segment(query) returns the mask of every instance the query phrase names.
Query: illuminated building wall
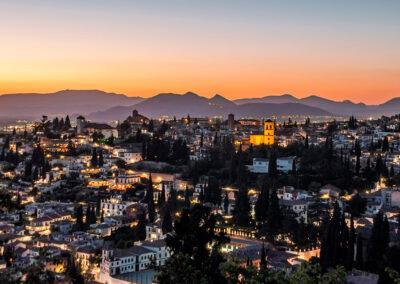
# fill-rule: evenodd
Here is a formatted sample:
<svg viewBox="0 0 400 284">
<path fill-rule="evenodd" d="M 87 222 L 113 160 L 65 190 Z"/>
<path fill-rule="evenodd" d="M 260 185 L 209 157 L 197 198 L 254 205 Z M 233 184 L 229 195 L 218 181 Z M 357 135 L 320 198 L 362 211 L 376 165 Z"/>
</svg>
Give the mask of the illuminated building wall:
<svg viewBox="0 0 400 284">
<path fill-rule="evenodd" d="M 275 122 L 270 120 L 268 120 L 264 122 L 264 129 L 263 134 L 257 135 L 250 135 L 250 143 L 257 146 L 258 145 L 263 145 L 261 144 L 268 145 L 273 145 L 274 143 Z"/>
</svg>

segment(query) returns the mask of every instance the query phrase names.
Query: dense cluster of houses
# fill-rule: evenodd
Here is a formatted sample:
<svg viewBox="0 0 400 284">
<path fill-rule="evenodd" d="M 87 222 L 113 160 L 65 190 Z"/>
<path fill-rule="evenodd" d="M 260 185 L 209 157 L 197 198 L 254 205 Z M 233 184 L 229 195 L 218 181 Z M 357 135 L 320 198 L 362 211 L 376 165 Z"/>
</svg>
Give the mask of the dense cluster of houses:
<svg viewBox="0 0 400 284">
<path fill-rule="evenodd" d="M 0 262 L 0 270 L 11 266 L 26 267 L 35 263 L 43 263 L 45 268 L 61 275 L 66 271 L 69 260 L 67 255 L 72 255 L 83 273 L 91 274 L 93 278 L 103 283 L 112 283 L 116 281 L 131 281 L 140 277 L 152 280 L 155 266 L 163 265 L 170 255 L 159 222 L 148 224 L 146 228 L 146 239 L 128 248 L 117 248 L 106 241 L 118 228 L 136 225 L 140 216 L 147 213 L 147 207 L 138 196 L 143 193 L 143 189 L 133 190 L 151 175 L 154 188 L 154 201 L 158 201 L 162 192 L 168 197 L 172 189 L 184 190 L 189 187 L 194 191 L 190 203 L 198 203 L 208 177 L 200 177 L 196 185 L 181 172 L 170 172 L 164 162 L 143 161 L 143 145 L 136 141 L 125 143 L 123 139 L 137 134 L 138 130 L 153 136 L 149 125 L 151 120 L 134 110 L 126 120 L 113 126 L 88 121 L 82 116 L 77 117 L 75 125 L 63 130 L 57 137 L 50 138 L 45 134 L 47 120 L 32 126 L 36 140 L 25 139 L 22 133 L 0 135 L 0 149 L 7 147 L 6 153 L 18 153 L 19 159 L 13 168 L 8 162 L 0 161 L 0 190 L 1 194 L 0 215 L 0 252 L 4 261 Z M 165 136 L 184 139 L 189 150 L 189 161 L 203 160 L 208 154 L 207 149 L 214 144 L 216 133 L 208 124 L 217 122 L 219 138 L 233 134 L 235 145 L 247 149 L 252 146 L 248 137 L 263 125 L 260 120 L 246 119 L 235 120 L 231 114 L 227 121 L 217 119 L 184 118 L 165 131 Z M 392 168 L 396 172 L 400 172 L 400 141 L 398 133 L 389 130 L 399 125 L 388 120 L 385 127 L 370 125 L 339 131 L 332 141 L 336 152 L 347 151 L 359 140 L 361 148 L 360 163 L 364 166 L 367 162 L 374 163 L 380 156 L 387 168 Z M 276 189 L 280 208 L 293 213 L 298 221 L 308 224 L 317 204 L 331 204 L 337 201 L 341 208 L 345 208 L 354 195 L 332 185 L 324 184 L 313 191 L 287 186 Z M 370 233 L 373 216 L 382 210 L 389 219 L 391 243 L 399 243 L 398 218 L 400 211 L 400 189 L 385 184 L 385 180 L 379 180 L 374 189 L 359 194 L 366 202 L 366 209 L 360 217 L 354 219 L 356 229 L 366 235 Z M 255 238 L 254 232 L 231 227 L 220 229 L 231 235 L 231 242 L 222 249 L 227 253 L 250 256 L 257 263 L 262 242 Z M 284 147 L 295 142 L 307 143 L 314 145 L 326 142 L 320 133 L 327 126 L 322 123 L 316 125 L 312 130 L 301 127 L 279 126 L 275 134 L 276 143 Z M 278 250 L 272 247 L 267 251 L 271 267 L 287 269 L 319 254 L 319 247 L 313 247 L 306 250 Z M 84 230 L 77 230 L 76 205 L 81 205 L 84 213 L 96 207 L 97 219 Z M 214 206 L 213 210 L 231 219 L 238 188 L 223 188 L 222 195 L 227 197 L 228 207 Z M 301 162 L 297 156 L 283 156 L 276 159 L 277 171 L 288 173 L 299 167 Z M 247 168 L 252 175 L 268 174 L 270 160 L 262 156 L 254 158 Z M 391 148 L 387 151 L 367 151 L 368 146 L 388 138 Z M 253 209 L 259 193 L 249 187 L 250 201 Z M 35 161 L 40 146 L 46 163 Z M 72 201 L 66 197 L 71 191 L 76 200 Z M 120 137 L 121 143 L 112 143 Z M 130 198 L 126 198 L 125 192 L 130 193 Z"/>
</svg>

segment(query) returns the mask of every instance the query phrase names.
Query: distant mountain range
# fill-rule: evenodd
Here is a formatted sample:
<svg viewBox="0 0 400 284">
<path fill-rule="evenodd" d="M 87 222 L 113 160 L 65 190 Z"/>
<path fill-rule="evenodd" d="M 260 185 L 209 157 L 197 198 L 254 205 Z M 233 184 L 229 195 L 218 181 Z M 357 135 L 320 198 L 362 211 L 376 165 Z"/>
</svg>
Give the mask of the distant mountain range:
<svg viewBox="0 0 400 284">
<path fill-rule="evenodd" d="M 72 116 L 82 114 L 93 120 L 98 121 L 123 120 L 135 109 L 149 117 L 157 118 L 163 115 L 181 117 L 188 114 L 194 117 L 215 116 L 226 116 L 230 113 L 234 113 L 238 117 L 259 117 L 289 115 L 330 116 L 344 116 L 355 115 L 361 117 L 400 114 L 400 98 L 394 98 L 382 104 L 376 105 L 357 104 L 350 101 L 335 101 L 316 96 L 312 96 L 300 99 L 288 94 L 275 96 L 268 96 L 260 98 L 229 100 L 219 95 L 209 98 L 203 97 L 191 92 L 183 94 L 163 93 L 149 98 L 131 97 L 122 94 L 110 93 L 98 90 L 64 90 L 55 93 L 41 94 L 36 93 L 8 94 L 0 96 L 0 118 L 37 118 L 45 114 L 51 116 L 68 114 Z"/>
<path fill-rule="evenodd" d="M 86 114 L 97 111 L 107 109 L 113 106 L 122 105 L 133 105 L 143 100 L 143 98 L 135 97 L 129 97 L 121 94 L 109 93 L 97 90 L 63 90 L 53 93 L 48 93 L 44 94 L 36 93 L 6 94 L 0 96 L 0 117 L 33 118 L 37 118 L 44 114 L 49 115 L 63 115 Z"/>
<path fill-rule="evenodd" d="M 133 106 L 119 106 L 103 111 L 96 112 L 89 115 L 89 119 L 103 121 L 114 119 L 124 119 L 130 114 L 133 108 L 138 110 L 142 114 L 149 117 L 172 116 L 181 117 L 189 114 L 193 117 L 216 116 L 226 116 L 230 113 L 234 114 L 238 117 L 264 117 L 268 115 L 286 115 L 290 114 L 297 115 L 309 115 L 328 116 L 333 114 L 319 108 L 312 107 L 297 103 L 284 103 L 279 105 L 270 103 L 247 103 L 239 105 L 221 96 L 217 95 L 209 99 L 198 95 L 194 93 L 189 92 L 182 95 L 170 93 L 160 94 L 145 100 Z"/>
<path fill-rule="evenodd" d="M 266 96 L 261 98 L 239 99 L 233 101 L 238 105 L 250 103 L 273 103 L 277 104 L 282 103 L 296 103 L 303 104 L 308 106 L 320 108 L 336 115 L 342 115 L 347 116 L 352 115 L 361 116 L 392 115 L 400 112 L 400 97 L 394 98 L 382 104 L 376 105 L 367 105 L 363 103 L 354 103 L 349 100 L 339 101 L 335 101 L 316 96 L 311 96 L 300 99 L 288 94 L 278 96 Z"/>
</svg>

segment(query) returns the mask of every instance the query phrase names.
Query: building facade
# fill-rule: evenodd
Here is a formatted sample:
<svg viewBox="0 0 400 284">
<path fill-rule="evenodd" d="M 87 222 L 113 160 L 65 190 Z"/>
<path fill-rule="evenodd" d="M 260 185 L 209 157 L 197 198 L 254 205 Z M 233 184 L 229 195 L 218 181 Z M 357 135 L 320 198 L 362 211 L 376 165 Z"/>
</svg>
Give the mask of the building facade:
<svg viewBox="0 0 400 284">
<path fill-rule="evenodd" d="M 250 135 L 250 143 L 253 145 L 272 145 L 276 142 L 274 137 L 275 133 L 275 122 L 271 120 L 268 120 L 264 122 L 263 130 L 263 134 L 260 134 Z"/>
</svg>

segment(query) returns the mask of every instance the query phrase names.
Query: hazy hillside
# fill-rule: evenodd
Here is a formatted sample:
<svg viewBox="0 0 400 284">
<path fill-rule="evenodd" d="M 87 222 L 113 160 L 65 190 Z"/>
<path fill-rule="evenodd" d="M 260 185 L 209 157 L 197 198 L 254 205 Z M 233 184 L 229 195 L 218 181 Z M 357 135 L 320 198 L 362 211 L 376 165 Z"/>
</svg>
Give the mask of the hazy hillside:
<svg viewBox="0 0 400 284">
<path fill-rule="evenodd" d="M 379 105 L 367 105 L 363 103 L 355 103 L 348 100 L 340 101 L 336 101 L 316 96 L 311 96 L 299 99 L 291 95 L 286 94 L 281 96 L 268 96 L 260 98 L 240 99 L 233 101 L 239 105 L 246 103 L 298 103 L 309 106 L 319 108 L 331 113 L 338 115 L 350 116 L 351 115 L 361 116 L 392 115 L 400 112 L 400 98 L 394 98 L 389 101 Z"/>
<path fill-rule="evenodd" d="M 293 96 L 288 94 L 283 94 L 285 95 L 268 96 L 260 98 L 238 99 L 233 101 L 235 102 L 235 103 L 239 105 L 249 103 L 280 103 L 299 103 L 299 99 Z"/>
<path fill-rule="evenodd" d="M 114 107 L 107 110 L 93 113 L 88 118 L 100 121 L 114 120 L 115 119 L 121 120 L 127 117 L 133 109 L 137 109 L 140 113 L 150 117 L 157 118 L 163 115 L 181 117 L 188 115 L 201 117 L 210 116 L 226 116 L 230 113 L 234 113 L 237 117 L 264 117 L 270 115 L 296 114 L 297 115 L 333 115 L 330 113 L 321 109 L 296 103 L 289 103 L 279 104 L 255 103 L 237 105 L 231 101 L 221 96 L 215 96 L 210 99 L 189 92 L 182 95 L 169 93 L 165 94 L 161 94 L 145 100 L 135 105 L 126 107 L 122 106 Z"/>
<path fill-rule="evenodd" d="M 147 116 L 156 118 L 163 115 L 180 117 L 188 115 L 195 116 L 224 115 L 227 108 L 220 105 L 221 101 L 217 104 L 206 98 L 190 92 L 189 92 L 182 95 L 170 93 L 163 93 L 147 99 L 133 106 L 125 107 L 121 106 L 108 109 L 108 110 L 93 113 L 88 117 L 94 120 L 99 120 L 103 121 L 113 119 L 121 119 L 126 118 L 125 114 L 131 112 L 133 108 L 138 110 L 142 114 Z M 236 106 L 233 102 L 231 106 L 236 107 Z"/>
<path fill-rule="evenodd" d="M 400 98 L 398 97 L 396 98 L 394 98 L 388 101 L 383 104 L 381 104 L 376 107 L 377 111 L 381 110 L 385 112 L 387 114 L 385 115 L 398 114 L 400 113 Z"/>
<path fill-rule="evenodd" d="M 65 90 L 54 93 L 42 94 L 35 93 L 9 94 L 0 96 L 0 119 L 19 118 L 38 118 L 42 115 L 72 115 L 82 114 L 91 119 L 99 121 L 124 120 L 135 108 L 147 116 L 157 118 L 164 115 L 181 117 L 189 114 L 193 116 L 224 116 L 233 112 L 236 116 L 255 117 L 262 117 L 273 115 L 291 114 L 296 115 L 341 115 L 346 116 L 355 115 L 361 117 L 400 114 L 400 98 L 394 98 L 380 105 L 368 105 L 361 103 L 357 104 L 347 100 L 343 101 L 335 101 L 316 96 L 311 96 L 300 99 L 288 94 L 277 96 L 268 96 L 260 98 L 240 99 L 232 101 L 220 95 L 216 95 L 209 99 L 190 92 L 184 94 L 164 93 L 145 99 L 140 97 L 129 97 L 123 94 L 109 93 L 98 90 Z"/>
<path fill-rule="evenodd" d="M 234 112 L 238 117 L 259 117 L 289 115 L 299 115 L 322 116 L 330 116 L 333 114 L 322 109 L 301 104 L 297 103 L 282 103 L 278 104 L 268 103 L 249 103 L 238 106 Z"/>
<path fill-rule="evenodd" d="M 39 117 L 44 114 L 51 115 L 78 114 L 87 114 L 92 112 L 106 109 L 118 105 L 131 105 L 141 101 L 144 99 L 137 97 L 129 97 L 121 94 L 109 93 L 97 90 L 64 90 L 59 92 L 45 94 L 33 93 L 7 94 L 0 96 L 0 116 L 5 117 Z"/>
<path fill-rule="evenodd" d="M 235 108 L 236 106 L 236 104 L 232 101 L 227 99 L 222 96 L 217 94 L 213 97 L 209 99 L 209 103 L 210 103 L 215 106 L 221 108 Z"/>
</svg>

